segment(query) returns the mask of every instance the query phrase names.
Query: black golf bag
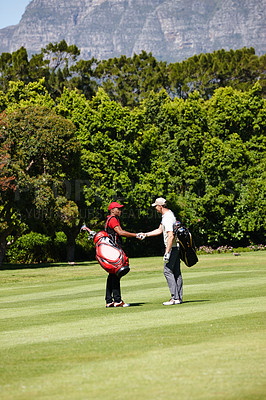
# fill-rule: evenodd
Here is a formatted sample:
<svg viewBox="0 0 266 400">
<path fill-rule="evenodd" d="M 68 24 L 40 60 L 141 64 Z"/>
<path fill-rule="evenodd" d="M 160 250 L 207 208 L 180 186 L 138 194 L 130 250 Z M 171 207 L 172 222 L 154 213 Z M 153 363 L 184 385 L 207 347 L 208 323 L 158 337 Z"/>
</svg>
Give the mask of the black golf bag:
<svg viewBox="0 0 266 400">
<path fill-rule="evenodd" d="M 182 226 L 181 222 L 177 221 L 174 226 L 174 230 L 173 231 L 179 243 L 180 259 L 189 267 L 193 266 L 194 265 L 198 262 L 198 258 L 196 252 L 196 248 L 191 234 L 187 228 L 183 226 Z"/>
</svg>

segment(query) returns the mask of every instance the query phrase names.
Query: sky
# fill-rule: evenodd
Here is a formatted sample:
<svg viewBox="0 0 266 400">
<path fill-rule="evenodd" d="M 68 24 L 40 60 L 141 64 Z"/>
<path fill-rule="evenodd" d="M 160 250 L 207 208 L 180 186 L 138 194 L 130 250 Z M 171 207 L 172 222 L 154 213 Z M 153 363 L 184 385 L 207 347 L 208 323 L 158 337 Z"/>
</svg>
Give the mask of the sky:
<svg viewBox="0 0 266 400">
<path fill-rule="evenodd" d="M 18 24 L 25 10 L 27 5 L 32 1 L 30 0 L 0 0 L 0 29 L 4 28 L 11 25 L 15 25 Z"/>
</svg>

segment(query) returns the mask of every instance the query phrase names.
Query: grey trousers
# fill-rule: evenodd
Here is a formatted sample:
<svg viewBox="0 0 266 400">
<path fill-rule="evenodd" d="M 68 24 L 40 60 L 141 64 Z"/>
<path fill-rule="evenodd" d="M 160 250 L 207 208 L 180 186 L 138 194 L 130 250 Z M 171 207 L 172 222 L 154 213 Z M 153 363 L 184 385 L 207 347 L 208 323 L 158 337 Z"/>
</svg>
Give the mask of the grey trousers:
<svg viewBox="0 0 266 400">
<path fill-rule="evenodd" d="M 168 286 L 171 294 L 171 298 L 178 300 L 178 299 L 182 301 L 183 295 L 183 282 L 180 267 L 180 265 L 179 248 L 175 247 L 173 247 L 171 253 L 170 259 L 169 262 L 164 264 L 164 275 L 167 281 Z"/>
</svg>

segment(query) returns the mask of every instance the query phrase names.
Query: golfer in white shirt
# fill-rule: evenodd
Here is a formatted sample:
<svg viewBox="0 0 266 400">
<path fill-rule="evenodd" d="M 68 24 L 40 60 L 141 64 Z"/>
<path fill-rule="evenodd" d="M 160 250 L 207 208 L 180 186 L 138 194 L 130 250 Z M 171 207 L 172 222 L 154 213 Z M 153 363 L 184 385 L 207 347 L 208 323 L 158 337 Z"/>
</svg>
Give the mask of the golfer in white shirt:
<svg viewBox="0 0 266 400">
<path fill-rule="evenodd" d="M 144 233 L 145 237 L 157 236 L 163 233 L 164 242 L 165 246 L 165 253 L 163 258 L 164 262 L 164 275 L 167 281 L 168 286 L 171 294 L 170 300 L 163 303 L 163 305 L 173 305 L 182 303 L 183 293 L 183 282 L 180 268 L 179 245 L 176 240 L 173 233 L 173 227 L 176 220 L 175 216 L 171 210 L 167 208 L 167 204 L 165 199 L 161 197 L 156 199 L 153 205 L 158 213 L 162 214 L 162 218 L 160 226 L 156 229 L 152 231 L 145 234 Z"/>
</svg>

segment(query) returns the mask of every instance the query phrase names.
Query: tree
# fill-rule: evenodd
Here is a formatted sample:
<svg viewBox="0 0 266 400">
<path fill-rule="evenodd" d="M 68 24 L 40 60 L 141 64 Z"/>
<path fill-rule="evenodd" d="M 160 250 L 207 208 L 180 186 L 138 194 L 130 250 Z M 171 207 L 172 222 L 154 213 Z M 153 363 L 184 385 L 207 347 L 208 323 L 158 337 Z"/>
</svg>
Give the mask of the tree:
<svg viewBox="0 0 266 400">
<path fill-rule="evenodd" d="M 115 199 L 123 201 L 129 208 L 135 205 L 132 195 L 132 188 L 141 173 L 138 168 L 143 162 L 138 155 L 139 145 L 138 138 L 140 134 L 139 130 L 142 125 L 142 112 L 134 111 L 111 100 L 103 90 L 99 90 L 90 102 L 75 91 L 68 92 L 66 89 L 57 105 L 58 112 L 71 120 L 76 125 L 78 138 L 81 144 L 81 159 L 82 169 L 81 182 L 83 186 L 81 197 L 80 207 L 84 210 L 83 214 L 90 226 L 101 227 L 107 211 L 109 203 Z M 82 204 L 83 197 L 86 205 Z"/>
<path fill-rule="evenodd" d="M 60 68 L 61 70 L 68 65 L 76 60 L 80 52 L 76 45 L 68 45 L 65 40 L 60 41 L 62 42 L 56 43 L 50 43 L 44 48 L 42 48 L 42 54 L 44 54 L 45 58 L 49 60 L 49 66 L 50 70 L 54 72 Z"/>
<path fill-rule="evenodd" d="M 262 89 L 258 82 L 248 91 L 244 92 L 236 90 L 230 87 L 218 89 L 208 103 L 208 124 L 213 136 L 217 136 L 225 141 L 234 133 L 238 133 L 241 138 L 245 142 L 251 139 L 253 135 L 257 136 L 263 133 L 266 133 L 265 110 L 265 102 L 262 97 Z"/>
<path fill-rule="evenodd" d="M 221 87 L 229 86 L 235 89 L 242 90 L 249 90 L 259 79 L 264 93 L 265 91 L 265 55 L 260 57 L 256 56 L 254 48 L 244 48 L 243 49 L 226 51 L 223 49 L 215 51 L 211 53 L 195 55 L 180 63 L 169 64 L 168 68 L 172 92 L 180 97 L 186 98 L 190 92 L 198 91 L 204 99 L 208 99 L 213 95 L 215 90 Z"/>
<path fill-rule="evenodd" d="M 265 186 L 260 183 L 261 175 L 265 169 L 265 110 L 265 101 L 261 98 L 261 87 L 257 84 L 247 92 L 236 91 L 231 88 L 221 88 L 216 91 L 211 99 L 206 103 L 207 109 L 207 118 L 209 133 L 209 138 L 204 144 L 201 162 L 201 171 L 203 179 L 203 190 L 199 200 L 195 204 L 201 219 L 201 232 L 205 241 L 216 243 L 240 240 L 246 245 L 249 238 L 263 238 L 262 231 L 265 227 L 265 213 L 261 210 L 262 199 L 265 194 Z M 253 195 L 251 189 L 254 185 Z"/>
<path fill-rule="evenodd" d="M 128 58 L 123 55 L 119 58 L 110 59 L 97 64 L 95 71 L 95 76 L 99 79 L 99 83 L 111 99 L 117 101 L 124 106 L 134 107 L 139 104 L 140 101 L 148 96 L 150 91 L 158 92 L 164 88 L 168 89 L 169 85 L 169 81 L 166 66 L 166 62 L 159 62 L 153 57 L 151 53 L 148 54 L 144 51 L 139 55 L 134 54 L 133 58 Z"/>
<path fill-rule="evenodd" d="M 0 146 L 2 150 L 0 163 L 2 176 L 6 176 L 9 181 L 5 181 L 1 188 L 0 202 L 1 208 L 0 221 L 1 225 L 0 246 L 0 263 L 2 263 L 5 254 L 8 236 L 13 235 L 13 237 L 22 233 L 20 227 L 26 224 L 36 229 L 44 228 L 50 222 L 55 220 L 54 215 L 56 203 L 56 195 L 60 194 L 64 197 L 64 180 L 74 178 L 79 160 L 78 154 L 79 146 L 75 136 L 75 126 L 69 121 L 57 115 L 52 111 L 46 108 L 38 106 L 30 106 L 13 111 L 9 114 L 2 114 L 0 124 Z"/>
<path fill-rule="evenodd" d="M 97 91 L 98 85 L 95 78 L 95 72 L 94 72 L 96 68 L 98 63 L 96 59 L 92 58 L 91 60 L 80 60 L 75 64 L 70 67 L 70 71 L 74 73 L 73 74 L 72 78 L 68 81 L 68 85 L 69 89 L 77 89 L 80 93 L 84 94 L 87 99 L 92 99 L 93 95 L 95 95 Z"/>
<path fill-rule="evenodd" d="M 42 78 L 45 78 L 45 85 L 49 92 L 54 97 L 59 96 L 63 90 L 63 86 L 67 86 L 72 74 L 69 67 L 75 63 L 80 52 L 76 45 L 69 45 L 63 40 L 58 43 L 49 43 L 46 47 L 42 49 L 41 53 L 33 55 L 29 61 L 27 50 L 23 47 L 12 53 L 2 53 L 0 56 L 0 87 L 4 92 L 8 90 L 10 80 L 15 82 L 20 81 L 26 83 L 33 82 Z"/>
<path fill-rule="evenodd" d="M 26 84 L 38 80 L 42 78 L 46 78 L 48 80 L 50 74 L 48 65 L 49 61 L 44 59 L 43 53 L 39 54 L 33 55 L 29 61 L 28 56 L 26 49 L 22 47 L 16 51 L 12 53 L 2 53 L 0 56 L 0 88 L 5 92 L 9 90 L 9 84 L 11 81 L 15 82 L 20 81 Z"/>
<path fill-rule="evenodd" d="M 74 261 L 75 251 L 75 240 L 77 236 L 80 231 L 81 225 L 81 221 L 79 213 L 79 209 L 77 205 L 74 201 L 70 200 L 63 196 L 58 196 L 55 201 L 55 213 L 53 219 L 54 227 L 54 231 L 62 230 L 66 234 L 67 240 L 67 261 Z"/>
</svg>

